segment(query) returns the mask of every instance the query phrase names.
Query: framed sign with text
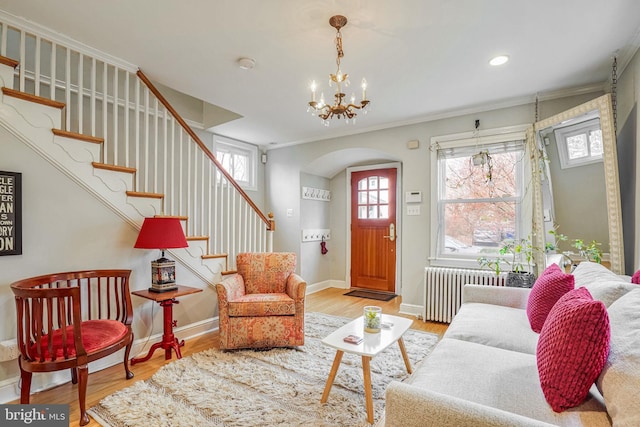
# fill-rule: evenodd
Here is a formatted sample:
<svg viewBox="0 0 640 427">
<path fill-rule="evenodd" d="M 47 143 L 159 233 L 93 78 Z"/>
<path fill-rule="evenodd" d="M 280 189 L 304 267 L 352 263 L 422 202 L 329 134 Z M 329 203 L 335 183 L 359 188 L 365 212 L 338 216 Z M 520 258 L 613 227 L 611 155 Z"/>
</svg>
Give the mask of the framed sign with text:
<svg viewBox="0 0 640 427">
<path fill-rule="evenodd" d="M 22 173 L 0 171 L 0 256 L 7 255 L 18 255 L 22 254 L 22 186 Z"/>
</svg>

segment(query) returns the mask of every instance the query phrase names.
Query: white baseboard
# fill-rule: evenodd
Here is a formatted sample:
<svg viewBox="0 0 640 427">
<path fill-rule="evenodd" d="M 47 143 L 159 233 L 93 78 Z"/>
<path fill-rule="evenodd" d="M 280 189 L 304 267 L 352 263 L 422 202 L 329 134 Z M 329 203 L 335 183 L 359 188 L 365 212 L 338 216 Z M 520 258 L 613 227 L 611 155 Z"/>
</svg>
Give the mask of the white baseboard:
<svg viewBox="0 0 640 427">
<path fill-rule="evenodd" d="M 348 289 L 348 285 L 347 285 L 346 281 L 332 280 L 326 280 L 326 281 L 315 283 L 307 286 L 306 294 L 309 295 L 320 291 L 326 289 L 331 288 Z"/>
<path fill-rule="evenodd" d="M 422 319 L 424 311 L 424 306 L 409 304 L 401 303 L 399 309 L 399 313 L 416 316 L 416 318 L 421 319 Z"/>
<path fill-rule="evenodd" d="M 216 317 L 207 319 L 174 329 L 175 336 L 180 340 L 188 340 L 218 329 L 220 320 Z M 70 371 L 66 369 L 65 370 L 49 373 L 34 374 L 32 380 L 31 393 L 42 391 L 70 381 Z M 9 378 L 0 382 L 0 403 L 6 403 L 20 399 L 20 377 Z M 130 355 L 131 358 L 145 356 L 151 345 L 162 340 L 162 332 L 151 336 L 138 339 L 134 341 Z M 89 373 L 96 372 L 118 364 L 123 364 L 124 349 L 109 356 L 89 364 Z M 90 388 L 91 378 L 89 378 L 89 386 Z M 132 369 L 135 375 L 135 366 Z M 156 355 L 163 352 L 157 351 Z M 124 368 L 122 378 L 124 379 Z"/>
</svg>

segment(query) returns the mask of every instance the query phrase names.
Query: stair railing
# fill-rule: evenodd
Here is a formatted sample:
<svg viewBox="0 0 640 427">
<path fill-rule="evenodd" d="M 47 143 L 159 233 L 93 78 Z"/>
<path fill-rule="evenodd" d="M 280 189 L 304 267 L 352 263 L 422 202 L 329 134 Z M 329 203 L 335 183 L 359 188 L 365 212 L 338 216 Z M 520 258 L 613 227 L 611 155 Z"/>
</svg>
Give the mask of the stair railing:
<svg viewBox="0 0 640 427">
<path fill-rule="evenodd" d="M 188 217 L 185 228 L 187 236 L 208 237 L 208 251 L 211 256 L 226 255 L 228 259 L 228 269 L 235 270 L 235 254 L 245 251 L 271 251 L 275 225 L 273 219 L 264 215 L 241 187 L 223 167 L 197 134 L 166 100 L 144 73 L 131 64 L 81 44 L 71 39 L 0 11 L 0 55 L 20 61 L 15 76 L 14 87 L 23 92 L 65 103 L 63 130 L 104 139 L 101 162 L 106 165 L 135 169 L 134 190 L 138 193 L 163 199 L 163 215 Z"/>
</svg>

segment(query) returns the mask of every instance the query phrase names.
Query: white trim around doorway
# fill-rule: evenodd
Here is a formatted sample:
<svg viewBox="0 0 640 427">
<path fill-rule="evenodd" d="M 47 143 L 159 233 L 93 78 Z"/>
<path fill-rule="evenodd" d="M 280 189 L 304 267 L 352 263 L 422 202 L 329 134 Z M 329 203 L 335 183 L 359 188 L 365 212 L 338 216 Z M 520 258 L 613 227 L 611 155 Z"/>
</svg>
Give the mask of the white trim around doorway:
<svg viewBox="0 0 640 427">
<path fill-rule="evenodd" d="M 403 237 L 402 218 L 402 164 L 398 162 L 385 163 L 351 167 L 346 168 L 346 215 L 347 233 L 345 253 L 346 255 L 346 274 L 345 281 L 347 288 L 351 288 L 351 174 L 354 172 L 379 169 L 388 169 L 395 168 L 397 171 L 396 188 L 396 226 L 397 234 L 396 257 L 396 280 L 395 293 L 401 296 L 402 290 L 402 267 L 402 241 Z"/>
</svg>

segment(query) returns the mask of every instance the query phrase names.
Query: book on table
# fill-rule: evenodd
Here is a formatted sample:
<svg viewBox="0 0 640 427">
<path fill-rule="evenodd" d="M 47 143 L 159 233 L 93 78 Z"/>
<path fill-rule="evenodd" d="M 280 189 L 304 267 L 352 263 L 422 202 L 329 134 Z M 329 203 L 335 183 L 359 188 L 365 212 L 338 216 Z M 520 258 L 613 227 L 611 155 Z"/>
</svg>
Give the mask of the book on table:
<svg viewBox="0 0 640 427">
<path fill-rule="evenodd" d="M 355 335 L 349 335 L 345 337 L 344 336 L 344 341 L 350 343 L 354 344 L 358 344 L 362 342 L 364 339 L 365 338 Z"/>
</svg>

